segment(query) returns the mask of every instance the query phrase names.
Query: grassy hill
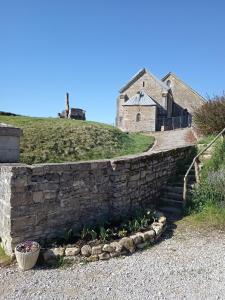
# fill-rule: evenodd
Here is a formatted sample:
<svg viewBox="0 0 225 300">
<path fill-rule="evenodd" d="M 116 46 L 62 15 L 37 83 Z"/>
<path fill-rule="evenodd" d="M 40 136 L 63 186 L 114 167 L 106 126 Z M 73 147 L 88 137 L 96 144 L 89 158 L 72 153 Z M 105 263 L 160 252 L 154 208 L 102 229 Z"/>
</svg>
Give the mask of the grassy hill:
<svg viewBox="0 0 225 300">
<path fill-rule="evenodd" d="M 20 161 L 29 164 L 51 162 L 60 162 L 110 158 L 130 154 L 140 153 L 150 148 L 154 140 L 153 137 L 146 136 L 139 134 L 128 134 L 124 133 L 112 126 L 99 123 L 85 121 L 69 120 L 54 118 L 38 118 L 15 116 L 0 116 L 0 123 L 6 123 L 20 127 L 23 131 L 23 136 L 21 140 L 21 152 Z"/>
</svg>

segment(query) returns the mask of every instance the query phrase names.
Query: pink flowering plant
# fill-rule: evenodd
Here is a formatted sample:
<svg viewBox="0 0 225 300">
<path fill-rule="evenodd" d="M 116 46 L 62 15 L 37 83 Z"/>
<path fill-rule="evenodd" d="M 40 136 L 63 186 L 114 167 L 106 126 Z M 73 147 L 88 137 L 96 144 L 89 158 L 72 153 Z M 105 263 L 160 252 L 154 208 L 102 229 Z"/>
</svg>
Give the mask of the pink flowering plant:
<svg viewBox="0 0 225 300">
<path fill-rule="evenodd" d="M 27 241 L 23 242 L 17 245 L 16 248 L 17 251 L 22 253 L 35 252 L 40 248 L 38 247 L 40 247 L 38 243 L 33 241 Z"/>
</svg>

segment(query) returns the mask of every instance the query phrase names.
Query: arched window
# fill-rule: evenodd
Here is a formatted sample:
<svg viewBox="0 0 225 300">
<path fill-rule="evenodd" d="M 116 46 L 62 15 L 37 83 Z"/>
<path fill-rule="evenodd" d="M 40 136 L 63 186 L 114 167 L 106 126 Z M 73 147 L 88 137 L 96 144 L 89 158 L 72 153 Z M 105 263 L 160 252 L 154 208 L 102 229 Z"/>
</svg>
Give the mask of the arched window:
<svg viewBox="0 0 225 300">
<path fill-rule="evenodd" d="M 136 122 L 137 122 L 141 121 L 141 114 L 139 112 L 136 116 Z"/>
</svg>

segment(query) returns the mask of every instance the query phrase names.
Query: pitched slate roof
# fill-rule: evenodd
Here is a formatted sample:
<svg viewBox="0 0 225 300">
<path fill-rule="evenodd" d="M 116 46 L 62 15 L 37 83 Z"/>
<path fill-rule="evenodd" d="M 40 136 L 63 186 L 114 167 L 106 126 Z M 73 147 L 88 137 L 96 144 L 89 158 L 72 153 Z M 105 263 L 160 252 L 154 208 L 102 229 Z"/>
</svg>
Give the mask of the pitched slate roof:
<svg viewBox="0 0 225 300">
<path fill-rule="evenodd" d="M 207 100 L 196 91 L 188 85 L 178 77 L 175 73 L 170 72 L 164 76 L 161 80 L 164 82 L 170 75 L 179 81 L 188 88 L 195 94 L 199 96 L 202 100 L 204 102 Z"/>
<path fill-rule="evenodd" d="M 144 68 L 143 68 L 137 72 L 119 91 L 121 93 L 122 93 L 127 89 L 136 81 L 143 75 L 146 73 L 153 77 L 160 86 L 167 91 L 168 90 L 169 90 L 168 86 L 163 82 L 160 80 L 146 69 Z"/>
<path fill-rule="evenodd" d="M 129 99 L 122 105 L 125 106 L 133 106 L 137 105 L 148 106 L 156 106 L 156 103 L 153 98 L 151 98 L 145 91 L 141 91 L 139 92 Z"/>
</svg>

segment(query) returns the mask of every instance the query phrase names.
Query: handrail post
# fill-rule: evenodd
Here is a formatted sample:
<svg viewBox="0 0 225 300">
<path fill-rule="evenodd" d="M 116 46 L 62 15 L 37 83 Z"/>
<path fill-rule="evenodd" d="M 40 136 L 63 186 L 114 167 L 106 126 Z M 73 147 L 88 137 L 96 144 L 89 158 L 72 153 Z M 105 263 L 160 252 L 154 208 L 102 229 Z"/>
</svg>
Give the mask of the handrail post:
<svg viewBox="0 0 225 300">
<path fill-rule="evenodd" d="M 199 161 L 197 158 L 194 165 L 195 165 L 195 172 L 196 182 L 199 183 L 200 181 L 199 166 Z"/>
</svg>

